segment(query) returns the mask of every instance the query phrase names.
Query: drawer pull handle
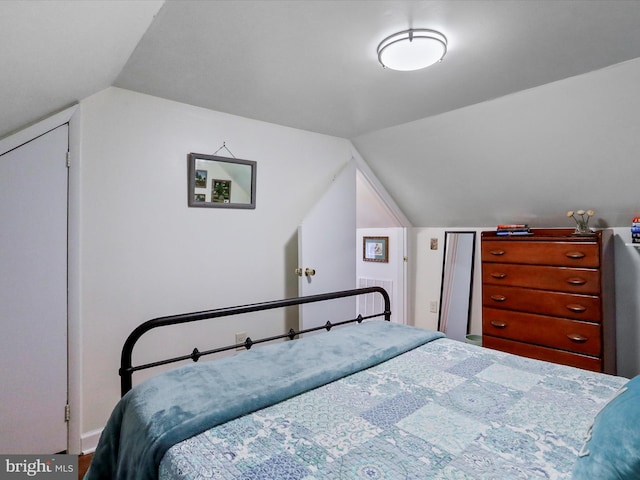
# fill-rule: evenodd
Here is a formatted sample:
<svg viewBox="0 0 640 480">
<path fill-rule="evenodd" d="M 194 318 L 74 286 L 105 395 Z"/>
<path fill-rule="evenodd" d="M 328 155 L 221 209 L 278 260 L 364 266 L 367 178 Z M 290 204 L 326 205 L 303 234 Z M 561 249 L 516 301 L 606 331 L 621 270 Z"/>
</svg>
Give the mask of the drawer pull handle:
<svg viewBox="0 0 640 480">
<path fill-rule="evenodd" d="M 491 299 L 497 302 L 503 302 L 506 300 L 506 296 L 502 295 L 491 295 Z"/>
<path fill-rule="evenodd" d="M 583 343 L 587 342 L 589 338 L 582 335 L 573 333 L 574 334 L 567 334 L 567 336 L 571 341 L 579 343 Z"/>
<path fill-rule="evenodd" d="M 496 256 L 501 256 L 505 254 L 506 252 L 503 250 L 490 250 L 489 254 Z"/>
<path fill-rule="evenodd" d="M 500 322 L 495 320 L 491 320 L 490 323 L 493 327 L 501 329 L 503 329 L 507 327 L 507 323 L 503 322 Z"/>
<path fill-rule="evenodd" d="M 573 252 L 568 252 L 566 253 L 566 257 L 573 259 L 580 259 L 585 257 L 586 256 L 583 252 L 575 251 L 571 251 Z"/>
<path fill-rule="evenodd" d="M 491 273 L 491 277 L 498 279 L 502 279 L 506 277 L 508 275 L 504 273 Z"/>
<path fill-rule="evenodd" d="M 567 278 L 567 283 L 571 284 L 572 285 L 583 285 L 587 283 L 587 282 L 585 279 L 578 277 Z"/>
<path fill-rule="evenodd" d="M 569 304 L 565 306 L 567 307 L 566 308 L 572 311 L 577 313 L 581 313 L 587 310 L 587 307 L 577 304 Z"/>
</svg>

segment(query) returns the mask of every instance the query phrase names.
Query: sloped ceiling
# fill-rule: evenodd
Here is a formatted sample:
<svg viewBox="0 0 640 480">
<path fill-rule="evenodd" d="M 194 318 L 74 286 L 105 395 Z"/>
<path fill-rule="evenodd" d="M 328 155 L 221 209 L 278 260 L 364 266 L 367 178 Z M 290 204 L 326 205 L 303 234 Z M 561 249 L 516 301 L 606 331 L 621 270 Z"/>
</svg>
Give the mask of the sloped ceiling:
<svg viewBox="0 0 640 480">
<path fill-rule="evenodd" d="M 0 100 L 0 138 L 112 85 L 163 2 L 155 0 L 129 2 L 92 0 L 73 1 L 3 0 L 0 4 Z"/>
<path fill-rule="evenodd" d="M 640 56 L 640 2 L 630 1 L 483 0 L 297 1 L 242 0 L 244 1 L 167 1 L 115 82 L 116 86 L 242 116 L 346 138 L 433 115 L 594 70 Z M 450 43 L 444 62 L 419 72 L 397 72 L 383 69 L 377 60 L 376 47 L 385 36 L 410 27 L 434 28 L 445 33 Z"/>
<path fill-rule="evenodd" d="M 473 220 L 478 225 L 492 225 L 497 214 L 486 215 L 487 205 L 461 197 L 457 173 L 487 159 L 482 155 L 461 155 L 453 170 L 437 170 L 437 165 L 459 153 L 440 142 L 425 162 L 425 119 L 438 118 L 434 128 L 438 132 L 448 119 L 465 120 L 451 112 L 631 60 L 640 55 L 640 2 L 633 0 L 469 0 L 392 1 L 266 0 L 223 1 L 7 0 L 0 2 L 0 62 L 4 65 L 0 93 L 0 137 L 111 85 L 203 107 L 296 128 L 352 139 L 367 161 L 416 226 L 445 225 Z M 418 72 L 403 73 L 383 69 L 376 60 L 376 46 L 383 37 L 409 27 L 439 29 L 449 37 L 449 52 L 442 63 Z M 546 212 L 530 213 L 536 208 L 532 202 L 499 212 L 500 219 L 530 215 L 537 224 L 557 224 L 559 219 Z M 489 190 L 519 177 L 500 174 L 494 184 L 483 180 Z M 556 209 L 563 199 L 560 193 L 546 193 L 545 199 Z M 588 193 L 578 199 L 585 208 L 599 208 Z M 430 179 L 436 170 L 438 181 L 416 181 L 418 171 Z M 630 209 L 620 204 L 613 206 L 621 219 Z M 425 198 L 434 199 L 417 208 L 416 202 Z M 465 143 L 453 136 L 452 141 Z"/>
<path fill-rule="evenodd" d="M 533 227 L 575 227 L 573 220 L 566 217 L 567 210 L 594 209 L 596 214 L 591 223 L 595 227 L 629 227 L 633 217 L 640 216 L 640 205 L 637 182 L 640 177 L 640 58 L 604 69 L 435 116 L 363 135 L 352 140 L 354 144 L 407 216 L 416 226 L 465 227 L 492 227 L 501 223 L 526 223 Z"/>
</svg>

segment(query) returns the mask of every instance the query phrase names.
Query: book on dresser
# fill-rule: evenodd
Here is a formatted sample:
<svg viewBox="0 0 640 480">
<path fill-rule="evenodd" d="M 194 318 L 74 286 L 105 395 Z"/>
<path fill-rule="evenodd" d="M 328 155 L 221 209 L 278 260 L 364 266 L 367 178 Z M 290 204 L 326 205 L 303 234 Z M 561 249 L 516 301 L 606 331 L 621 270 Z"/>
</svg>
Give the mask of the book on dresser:
<svg viewBox="0 0 640 480">
<path fill-rule="evenodd" d="M 616 345 L 615 324 L 613 238 L 612 230 L 599 230 L 590 235 L 573 235 L 574 229 L 531 229 L 530 236 L 500 236 L 494 231 L 481 232 L 483 346 L 524 356 L 611 374 L 616 374 Z"/>
</svg>

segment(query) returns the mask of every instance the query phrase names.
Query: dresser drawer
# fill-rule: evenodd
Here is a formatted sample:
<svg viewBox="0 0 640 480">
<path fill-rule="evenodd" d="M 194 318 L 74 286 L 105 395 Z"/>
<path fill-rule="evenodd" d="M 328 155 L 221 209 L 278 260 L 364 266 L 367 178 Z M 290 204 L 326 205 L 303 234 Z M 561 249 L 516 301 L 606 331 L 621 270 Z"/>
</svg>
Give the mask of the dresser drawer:
<svg viewBox="0 0 640 480">
<path fill-rule="evenodd" d="M 603 372 L 603 363 L 601 359 L 581 354 L 568 352 L 547 347 L 537 346 L 515 341 L 489 336 L 483 336 L 483 346 L 505 352 L 527 357 L 571 366 L 598 372 Z"/>
<path fill-rule="evenodd" d="M 488 308 L 483 308 L 483 335 L 488 335 L 580 353 L 598 357 L 601 356 L 602 346 L 600 324 L 588 323 L 574 320 L 562 319 L 540 315 Z"/>
<path fill-rule="evenodd" d="M 528 241 L 512 241 L 486 240 L 482 243 L 482 262 L 514 263 L 523 264 L 599 268 L 599 248 L 597 242 L 593 243 Z"/>
<path fill-rule="evenodd" d="M 513 310 L 524 312 L 534 312 L 545 315 L 596 322 L 601 321 L 601 302 L 598 296 L 553 292 L 516 287 L 492 285 L 483 285 L 483 306 L 486 307 Z"/>
<path fill-rule="evenodd" d="M 580 293 L 597 295 L 600 291 L 600 274 L 599 270 L 579 268 L 524 265 L 501 263 L 484 263 L 482 267 L 483 283 L 489 284 L 536 288 L 536 289 L 551 290 L 573 293 Z"/>
</svg>

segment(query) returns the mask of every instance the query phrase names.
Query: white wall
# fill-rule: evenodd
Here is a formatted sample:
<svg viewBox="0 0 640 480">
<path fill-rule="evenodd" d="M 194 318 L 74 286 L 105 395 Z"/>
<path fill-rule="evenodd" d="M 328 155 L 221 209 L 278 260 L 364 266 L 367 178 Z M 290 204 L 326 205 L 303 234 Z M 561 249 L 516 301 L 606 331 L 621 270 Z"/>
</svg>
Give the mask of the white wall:
<svg viewBox="0 0 640 480">
<path fill-rule="evenodd" d="M 91 433 L 101 428 L 119 397 L 119 365 L 121 346 L 131 330 L 140 323 L 154 317 L 293 296 L 297 294 L 297 281 L 293 272 L 296 262 L 296 227 L 335 175 L 350 160 L 352 147 L 349 141 L 219 113 L 116 88 L 109 88 L 81 102 L 82 134 L 80 177 L 80 312 L 82 331 L 82 431 L 85 436 L 84 451 L 91 447 Z M 214 153 L 224 142 L 236 157 L 257 161 L 257 204 L 255 210 L 187 208 L 187 153 Z M 287 321 L 281 311 L 259 317 L 216 321 L 215 326 L 196 336 L 211 343 L 195 342 L 173 332 L 150 339 L 162 337 L 162 353 L 189 353 L 195 345 L 200 349 L 234 343 L 234 332 L 246 332 L 253 337 L 268 333 Z M 134 351 L 134 362 L 150 360 L 153 350 L 147 342 Z"/>
<path fill-rule="evenodd" d="M 614 250 L 615 254 L 615 278 L 617 331 L 618 365 L 618 374 L 623 376 L 630 377 L 640 374 L 640 248 L 625 245 L 631 241 L 630 228 L 615 228 Z"/>
<path fill-rule="evenodd" d="M 474 267 L 472 305 L 472 317 L 469 330 L 473 334 L 481 334 L 482 326 L 481 283 L 480 243 L 480 232 L 491 228 L 483 228 L 474 227 L 470 228 L 409 228 L 409 256 L 410 260 L 409 281 L 410 288 L 409 295 L 413 300 L 412 305 L 413 309 L 410 313 L 410 318 L 414 319 L 415 326 L 437 331 L 440 302 L 445 235 L 445 231 L 476 231 L 476 250 L 474 260 Z M 430 312 L 430 304 L 433 300 L 438 302 L 438 312 Z M 431 239 L 437 239 L 438 246 L 437 250 L 430 250 Z"/>
<path fill-rule="evenodd" d="M 470 333 L 481 334 L 482 329 L 480 233 L 485 230 L 495 230 L 495 226 L 481 228 L 454 229 L 444 228 L 411 228 L 409 235 L 409 248 L 411 261 L 409 297 L 414 299 L 410 316 L 418 327 L 436 330 L 438 323 L 438 313 L 431 313 L 429 309 L 430 301 L 439 300 L 441 287 L 443 260 L 444 232 L 458 230 L 477 231 L 473 286 L 472 313 Z M 630 228 L 614 228 L 614 233 L 616 310 L 618 375 L 630 377 L 640 374 L 640 248 L 629 247 L 625 243 L 630 241 Z M 438 238 L 439 250 L 430 250 L 430 238 Z"/>
<path fill-rule="evenodd" d="M 390 196 L 384 201 L 380 196 L 360 170 L 356 170 L 356 224 L 357 228 L 376 228 L 397 227 L 402 226 L 398 219 L 394 216 L 386 202 L 393 201 Z"/>
</svg>

